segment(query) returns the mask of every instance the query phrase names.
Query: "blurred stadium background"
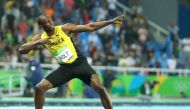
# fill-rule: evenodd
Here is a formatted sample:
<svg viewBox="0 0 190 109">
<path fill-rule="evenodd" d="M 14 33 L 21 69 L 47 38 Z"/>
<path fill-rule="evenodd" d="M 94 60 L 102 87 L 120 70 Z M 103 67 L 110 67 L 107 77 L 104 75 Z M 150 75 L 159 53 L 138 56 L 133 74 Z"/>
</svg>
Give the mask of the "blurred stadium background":
<svg viewBox="0 0 190 109">
<path fill-rule="evenodd" d="M 122 14 L 126 15 L 122 26 L 118 25 L 111 25 L 96 32 L 90 33 L 89 32 L 77 34 L 75 38 L 79 48 L 88 58 L 89 63 L 95 68 L 112 99 L 115 109 L 127 109 L 125 108 L 135 109 L 139 108 L 144 109 L 183 109 L 190 108 L 190 54 L 190 1 L 188 0 L 0 0 L 0 89 L 0 108 L 15 109 L 21 108 L 24 109 L 32 109 L 34 105 L 33 101 L 34 87 L 43 77 L 58 67 L 48 51 L 41 46 L 39 50 L 35 50 L 26 55 L 22 55 L 18 54 L 17 49 L 21 44 L 31 40 L 32 36 L 42 31 L 36 23 L 36 19 L 41 13 L 45 13 L 53 18 L 56 24 L 63 24 L 66 22 L 70 22 L 78 24 L 84 24 L 101 20 L 110 19 Z M 96 109 L 102 108 L 97 93 L 77 79 L 74 79 L 66 84 L 57 88 L 47 91 L 46 109 L 61 108 L 77 109 L 81 108 L 85 109 L 89 108 Z"/>
</svg>

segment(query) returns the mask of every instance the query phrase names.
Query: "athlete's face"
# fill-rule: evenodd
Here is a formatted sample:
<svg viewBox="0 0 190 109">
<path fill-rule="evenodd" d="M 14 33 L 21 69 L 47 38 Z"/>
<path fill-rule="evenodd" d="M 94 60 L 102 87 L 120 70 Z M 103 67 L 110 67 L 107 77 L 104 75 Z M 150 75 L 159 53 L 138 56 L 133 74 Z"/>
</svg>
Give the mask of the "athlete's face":
<svg viewBox="0 0 190 109">
<path fill-rule="evenodd" d="M 51 17 L 47 16 L 43 16 L 41 19 L 41 21 L 40 26 L 46 31 L 51 31 L 54 25 L 53 21 L 52 21 Z"/>
</svg>

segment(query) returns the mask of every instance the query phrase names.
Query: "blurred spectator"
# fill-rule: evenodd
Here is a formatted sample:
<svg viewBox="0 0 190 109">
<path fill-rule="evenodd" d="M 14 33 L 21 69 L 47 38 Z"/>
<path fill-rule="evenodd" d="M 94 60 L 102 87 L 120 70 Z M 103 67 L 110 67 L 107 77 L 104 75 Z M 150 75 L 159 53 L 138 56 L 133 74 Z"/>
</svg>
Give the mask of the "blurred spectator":
<svg viewBox="0 0 190 109">
<path fill-rule="evenodd" d="M 66 95 L 67 90 L 68 88 L 68 84 L 67 83 L 58 87 L 56 93 L 55 92 L 54 97 L 65 97 Z"/>
<path fill-rule="evenodd" d="M 30 57 L 29 61 L 28 70 L 26 74 L 25 78 L 27 82 L 24 92 L 24 95 L 22 96 L 31 96 L 32 94 L 32 89 L 35 90 L 35 86 L 43 79 L 43 74 L 42 69 L 40 64 L 39 55 L 39 51 L 31 51 L 33 52 L 32 55 L 34 56 Z"/>
<path fill-rule="evenodd" d="M 93 21 L 98 21 L 105 20 L 107 15 L 108 15 L 108 13 L 107 9 L 103 6 L 101 6 L 103 5 L 99 3 L 101 2 L 96 2 L 95 6 L 93 10 L 92 15 Z"/>
<path fill-rule="evenodd" d="M 88 37 L 87 37 L 89 33 L 88 32 L 84 32 L 79 34 L 78 33 L 78 38 L 80 42 L 80 46 L 81 50 L 84 54 L 86 56 L 88 56 L 89 52 L 89 47 L 90 45 L 88 41 Z M 88 45 L 88 46 L 87 47 L 87 45 Z"/>
<path fill-rule="evenodd" d="M 173 41 L 173 53 L 175 57 L 179 58 L 179 57 L 180 52 L 179 54 L 181 48 L 180 46 L 182 45 L 180 45 L 179 36 L 175 35 Z"/>
<path fill-rule="evenodd" d="M 127 54 L 122 54 L 120 58 L 118 60 L 118 66 L 120 66 L 124 67 L 128 66 L 127 59 L 126 60 L 127 56 L 126 58 Z"/>
<path fill-rule="evenodd" d="M 97 50 L 94 54 L 92 58 L 93 62 L 93 65 L 97 65 L 102 66 L 105 62 L 105 56 L 101 50 Z"/>
<path fill-rule="evenodd" d="M 56 19 L 62 17 L 63 12 L 65 5 L 64 0 L 58 0 L 55 4 L 54 8 L 55 6 L 55 17 Z M 69 0 L 71 1 L 73 0 Z"/>
<path fill-rule="evenodd" d="M 136 16 L 133 20 L 133 22 L 134 30 L 137 31 L 141 28 L 147 28 L 147 23 L 145 17 L 141 15 Z"/>
<path fill-rule="evenodd" d="M 0 2 L 0 27 L 2 22 L 1 21 L 1 20 L 4 13 L 4 2 L 6 1 L 2 0 Z"/>
<path fill-rule="evenodd" d="M 162 68 L 168 68 L 168 66 L 167 59 L 165 54 L 163 54 L 162 57 L 159 62 L 160 62 L 161 69 Z"/>
<path fill-rule="evenodd" d="M 45 8 L 45 12 L 48 16 L 53 17 L 55 13 L 54 9 L 50 6 L 48 4 Z"/>
<path fill-rule="evenodd" d="M 27 25 L 25 17 L 22 12 L 19 23 L 18 24 L 18 30 L 20 34 L 19 34 L 21 39 L 18 41 L 21 41 L 25 39 L 26 39 L 27 32 L 29 28 L 28 27 L 28 23 Z"/>
<path fill-rule="evenodd" d="M 107 0 L 108 4 L 108 9 L 110 16 L 110 18 L 114 18 L 116 15 L 116 4 L 117 0 Z"/>
<path fill-rule="evenodd" d="M 178 36 L 179 28 L 176 23 L 175 21 L 174 21 L 170 23 L 168 27 L 169 32 L 175 35 L 176 36 Z"/>
<path fill-rule="evenodd" d="M 173 41 L 175 36 L 172 34 L 170 34 L 170 35 L 166 37 L 163 47 L 163 52 L 166 52 L 166 57 L 169 58 L 170 58 L 173 52 Z"/>
<path fill-rule="evenodd" d="M 113 71 L 108 69 L 104 71 L 106 72 L 103 73 L 103 80 L 104 80 L 103 84 L 108 92 L 111 93 L 111 90 L 112 82 L 115 78 L 115 75 Z"/>
<path fill-rule="evenodd" d="M 11 52 L 13 52 L 10 57 L 10 67 L 11 69 L 15 69 L 17 65 L 18 59 L 18 58 L 17 54 L 18 56 L 16 48 L 13 48 L 13 51 Z"/>
<path fill-rule="evenodd" d="M 3 50 L 4 54 L 4 57 L 5 55 L 4 60 L 6 62 L 10 62 L 11 55 L 13 50 L 13 46 L 12 45 L 7 43 L 8 42 L 5 42 L 4 51 Z"/>
<path fill-rule="evenodd" d="M 94 57 L 94 55 L 97 50 L 97 49 L 96 45 L 91 42 L 89 44 L 89 55 L 90 57 Z"/>
<path fill-rule="evenodd" d="M 127 57 L 127 62 L 129 67 L 134 67 L 136 65 L 136 61 L 134 57 L 134 52 L 133 51 L 129 51 L 129 53 Z"/>
<path fill-rule="evenodd" d="M 124 53 L 123 54 L 121 58 L 119 59 L 118 64 L 119 66 L 123 66 L 124 68 L 124 66 L 127 67 L 132 67 L 136 65 L 136 61 L 134 57 L 134 52 L 132 51 L 128 51 L 128 54 Z"/>
<path fill-rule="evenodd" d="M 95 47 L 99 50 L 100 50 L 104 47 L 102 47 L 102 43 L 99 38 L 97 34 L 94 32 L 93 32 L 89 34 L 88 39 L 88 43 L 92 43 L 97 46 Z"/>
<path fill-rule="evenodd" d="M 83 93 L 84 97 L 89 98 L 98 98 L 99 96 L 96 91 L 92 88 L 85 84 L 84 87 L 84 95 Z"/>
<path fill-rule="evenodd" d="M 15 18 L 15 26 L 19 24 L 16 24 L 19 22 L 21 13 L 19 10 L 18 6 L 19 4 L 15 2 L 14 1 L 12 8 L 11 6 L 11 11 Z"/>
<path fill-rule="evenodd" d="M 132 22 L 131 20 L 127 20 L 129 21 L 125 21 L 124 20 L 123 25 L 121 28 L 120 32 L 121 36 L 120 35 L 120 40 L 124 40 L 127 45 L 130 45 L 135 43 L 138 39 L 138 35 L 136 31 L 135 31 L 133 27 Z"/>
<path fill-rule="evenodd" d="M 117 66 L 118 62 L 117 56 L 113 53 L 112 48 L 111 44 L 110 46 L 111 43 L 109 42 L 104 46 L 106 46 L 105 51 L 106 49 L 105 54 L 106 58 L 105 59 L 105 63 L 106 61 L 105 65 L 110 66 Z"/>
<path fill-rule="evenodd" d="M 175 57 L 174 56 L 173 54 L 167 61 L 167 65 L 169 69 L 176 69 L 177 65 L 177 61 Z"/>
<path fill-rule="evenodd" d="M 68 12 L 71 12 L 73 9 L 74 5 L 74 1 L 72 0 L 64 0 L 64 2 L 66 6 Z M 60 2 L 62 1 L 60 0 L 59 0 Z"/>
<path fill-rule="evenodd" d="M 159 60 L 154 57 L 150 60 L 149 65 L 149 67 L 152 68 L 160 68 L 161 66 Z"/>
<path fill-rule="evenodd" d="M 10 29 L 8 29 L 6 34 L 5 34 L 8 44 L 12 45 L 14 43 L 15 39 L 13 34 Z"/>
<path fill-rule="evenodd" d="M 84 23 L 85 24 L 91 23 L 90 22 L 90 16 L 87 10 L 85 8 L 83 11 Z"/>
<path fill-rule="evenodd" d="M 18 4 L 20 4 L 20 10 L 22 10 L 22 11 L 28 20 L 29 19 L 30 19 L 32 12 L 31 14 L 32 5 L 33 7 L 33 2 L 30 0 L 26 0 L 22 1 Z M 38 7 L 39 9 L 41 8 L 39 7 Z M 38 11 L 34 12 L 37 13 L 37 12 Z"/>
<path fill-rule="evenodd" d="M 142 44 L 146 42 L 148 38 L 148 33 L 146 29 L 147 28 L 139 28 L 137 32 L 138 32 L 139 40 L 141 44 L 142 42 Z"/>
<path fill-rule="evenodd" d="M 5 41 L 7 40 L 0 40 L 0 61 L 3 61 L 4 51 L 5 45 Z"/>
<path fill-rule="evenodd" d="M 6 22 L 5 26 L 4 30 L 5 28 L 5 32 L 7 30 L 11 30 L 9 31 L 12 35 L 13 34 L 15 33 L 15 29 L 16 19 L 14 15 L 12 14 L 10 9 L 6 10 L 6 13 L 4 17 L 2 19 L 4 20 L 1 22 L 5 21 Z"/>
<path fill-rule="evenodd" d="M 35 87 L 43 78 L 43 74 L 42 70 L 39 60 L 40 59 L 34 58 L 34 60 L 31 60 L 30 67 L 30 68 L 32 75 L 31 80 L 32 78 L 32 85 L 34 89 Z"/>
<path fill-rule="evenodd" d="M 41 57 L 42 61 L 45 63 L 51 63 L 51 54 L 47 49 L 43 49 L 42 52 L 43 57 Z"/>
</svg>

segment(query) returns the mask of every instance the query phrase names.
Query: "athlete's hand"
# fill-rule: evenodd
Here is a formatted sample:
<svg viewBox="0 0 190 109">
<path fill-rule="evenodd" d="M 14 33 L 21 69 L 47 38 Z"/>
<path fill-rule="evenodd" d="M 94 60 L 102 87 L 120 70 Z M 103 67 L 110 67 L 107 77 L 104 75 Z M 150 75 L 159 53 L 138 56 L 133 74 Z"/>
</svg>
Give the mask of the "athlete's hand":
<svg viewBox="0 0 190 109">
<path fill-rule="evenodd" d="M 120 15 L 122 16 L 119 16 L 111 20 L 112 23 L 117 24 L 122 24 L 122 22 L 125 16 L 124 15 Z"/>
</svg>

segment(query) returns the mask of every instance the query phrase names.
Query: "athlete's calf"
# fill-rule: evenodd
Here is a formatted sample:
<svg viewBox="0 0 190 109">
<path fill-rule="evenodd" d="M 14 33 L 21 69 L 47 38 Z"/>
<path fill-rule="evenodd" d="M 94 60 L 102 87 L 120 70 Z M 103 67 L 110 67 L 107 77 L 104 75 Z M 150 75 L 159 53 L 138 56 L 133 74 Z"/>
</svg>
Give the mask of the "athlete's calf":
<svg viewBox="0 0 190 109">
<path fill-rule="evenodd" d="M 97 91 L 100 96 L 101 100 L 101 101 L 105 109 L 113 109 L 112 104 L 110 100 L 109 96 L 104 87 L 100 81 L 100 80 L 97 74 L 95 74 L 91 76 L 91 85 L 96 91 L 96 93 Z"/>
<path fill-rule="evenodd" d="M 40 83 L 36 85 L 35 94 L 35 109 L 42 109 L 45 99 L 45 96 L 44 95 L 47 90 L 52 88 L 53 86 L 48 80 L 44 79 L 40 82 Z"/>
</svg>

